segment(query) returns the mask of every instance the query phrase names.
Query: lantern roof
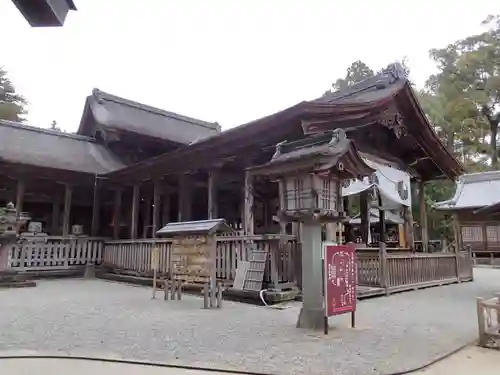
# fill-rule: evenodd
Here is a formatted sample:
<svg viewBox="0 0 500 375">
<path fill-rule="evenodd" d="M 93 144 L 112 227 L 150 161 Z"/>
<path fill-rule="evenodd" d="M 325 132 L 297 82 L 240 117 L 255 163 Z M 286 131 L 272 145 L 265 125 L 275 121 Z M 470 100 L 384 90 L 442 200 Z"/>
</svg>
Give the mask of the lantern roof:
<svg viewBox="0 0 500 375">
<path fill-rule="evenodd" d="M 167 224 L 162 228 L 155 233 L 158 235 L 171 235 L 169 236 L 178 235 L 203 234 L 207 235 L 211 235 L 217 233 L 229 233 L 235 230 L 229 226 L 224 219 L 210 219 L 208 220 L 203 220 L 183 222 L 172 222 Z"/>
<path fill-rule="evenodd" d="M 351 140 L 347 138 L 345 131 L 341 129 L 335 129 L 335 130 L 308 137 L 297 141 L 289 142 L 285 141 L 277 144 L 275 153 L 269 162 L 260 166 L 249 168 L 252 174 L 259 175 L 273 175 L 292 174 L 301 171 L 307 170 L 311 172 L 321 173 L 336 172 L 340 177 L 347 178 L 368 176 L 376 171 L 365 162 L 358 152 L 355 145 Z"/>
</svg>

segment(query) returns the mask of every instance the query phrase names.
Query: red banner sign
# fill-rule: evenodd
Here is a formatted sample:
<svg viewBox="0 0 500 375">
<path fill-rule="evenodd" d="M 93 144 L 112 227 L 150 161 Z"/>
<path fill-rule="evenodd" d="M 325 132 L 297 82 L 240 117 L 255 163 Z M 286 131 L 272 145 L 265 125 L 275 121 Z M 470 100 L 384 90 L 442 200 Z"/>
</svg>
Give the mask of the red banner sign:
<svg viewBox="0 0 500 375">
<path fill-rule="evenodd" d="M 324 260 L 325 298 L 325 309 L 326 316 L 331 316 L 356 311 L 356 300 L 357 268 L 356 253 L 354 245 L 335 245 L 323 244 Z"/>
</svg>

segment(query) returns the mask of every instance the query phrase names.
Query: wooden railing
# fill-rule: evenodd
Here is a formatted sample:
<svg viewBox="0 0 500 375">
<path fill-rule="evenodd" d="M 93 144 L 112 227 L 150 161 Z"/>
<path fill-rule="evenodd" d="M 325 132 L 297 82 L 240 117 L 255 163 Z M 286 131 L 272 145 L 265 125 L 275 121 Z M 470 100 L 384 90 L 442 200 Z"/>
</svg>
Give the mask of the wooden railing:
<svg viewBox="0 0 500 375">
<path fill-rule="evenodd" d="M 78 238 L 48 237 L 45 242 L 28 242 L 14 245 L 10 250 L 8 262 L 10 268 L 22 271 L 36 271 L 66 269 L 81 267 L 87 264 L 100 264 L 111 269 L 115 272 L 150 277 L 152 273 L 151 264 L 151 255 L 153 247 L 159 247 L 159 274 L 167 274 L 171 266 L 171 239 L 155 239 L 106 241 L 99 238 Z M 423 253 L 412 253 L 404 251 L 381 251 L 375 248 L 357 249 L 358 261 L 358 285 L 382 288 L 388 293 L 423 286 L 438 285 L 443 283 L 472 280 L 472 258 L 470 250 L 455 252 Z M 266 265 L 264 282 L 296 282 L 301 285 L 301 249 L 294 236 L 266 235 L 217 237 L 216 266 L 217 277 L 222 280 L 234 281 L 239 263 L 249 259 L 251 245 L 268 250 L 270 255 Z"/>
<path fill-rule="evenodd" d="M 437 285 L 450 282 L 468 281 L 472 280 L 472 257 L 470 251 L 461 251 L 454 253 L 447 252 L 431 253 L 405 253 L 401 252 L 381 253 L 379 249 L 357 249 L 358 265 L 358 284 L 365 286 L 384 288 L 387 293 L 414 288 L 415 287 Z"/>
<path fill-rule="evenodd" d="M 8 263 L 10 268 L 21 271 L 37 271 L 61 269 L 66 269 L 83 266 L 90 263 L 97 264 L 101 263 L 104 245 L 104 241 L 100 238 L 48 237 L 42 242 L 26 242 L 13 245 L 10 250 Z"/>
<path fill-rule="evenodd" d="M 297 262 L 297 256 L 301 257 L 294 236 L 287 236 L 284 243 L 280 245 L 280 235 L 255 235 L 253 236 L 223 236 L 217 237 L 216 267 L 217 278 L 224 280 L 234 280 L 239 262 L 249 260 L 249 244 L 254 244 L 259 249 L 267 249 L 271 255 L 266 265 L 265 281 L 271 280 L 280 282 L 295 281 Z M 104 248 L 103 265 L 112 269 L 116 272 L 122 272 L 139 276 L 151 276 L 153 272 L 151 268 L 151 253 L 154 246 L 158 247 L 160 254 L 160 263 L 159 270 L 160 274 L 166 274 L 170 271 L 171 257 L 171 239 L 145 239 L 143 240 L 121 240 L 105 241 Z"/>
</svg>

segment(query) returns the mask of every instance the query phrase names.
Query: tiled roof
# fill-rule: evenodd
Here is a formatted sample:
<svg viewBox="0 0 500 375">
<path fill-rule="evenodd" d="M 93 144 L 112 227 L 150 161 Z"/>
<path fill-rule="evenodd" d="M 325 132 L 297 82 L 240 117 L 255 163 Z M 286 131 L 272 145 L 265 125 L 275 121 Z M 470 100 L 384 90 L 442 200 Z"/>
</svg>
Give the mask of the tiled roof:
<svg viewBox="0 0 500 375">
<path fill-rule="evenodd" d="M 500 171 L 491 171 L 487 172 L 483 172 L 461 175 L 457 181 L 455 195 L 449 200 L 436 203 L 434 208 L 445 210 L 466 209 L 483 207 L 491 205 L 500 201 Z"/>
<path fill-rule="evenodd" d="M 183 144 L 188 144 L 213 135 L 220 132 L 220 124 L 207 122 L 160 109 L 123 98 L 94 89 L 92 95 L 87 97 L 85 107 L 79 129 L 78 134 L 93 136 L 92 130 L 88 128 L 86 117 L 90 111 L 98 124 L 107 128 L 120 130 L 147 136 L 158 139 L 171 141 Z"/>
<path fill-rule="evenodd" d="M 96 143 L 92 138 L 39 128 L 5 120 L 0 120 L 0 161 L 64 170 L 82 172 L 95 174 L 111 172 L 124 167 L 123 163 L 112 153 L 101 145 Z"/>
</svg>

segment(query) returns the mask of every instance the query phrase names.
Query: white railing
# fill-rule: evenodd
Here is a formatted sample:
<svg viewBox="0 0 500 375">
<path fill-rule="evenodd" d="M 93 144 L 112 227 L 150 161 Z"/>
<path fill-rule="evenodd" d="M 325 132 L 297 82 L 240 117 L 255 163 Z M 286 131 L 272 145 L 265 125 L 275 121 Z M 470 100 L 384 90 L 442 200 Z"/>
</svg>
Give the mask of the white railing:
<svg viewBox="0 0 500 375">
<path fill-rule="evenodd" d="M 100 264 L 102 260 L 104 244 L 103 239 L 86 237 L 84 238 L 66 237 L 47 237 L 46 241 L 42 242 L 25 242 L 20 244 L 16 244 L 11 247 L 8 260 L 9 268 L 21 271 L 34 271 L 62 269 L 68 269 L 83 266 L 87 264 Z"/>
</svg>

